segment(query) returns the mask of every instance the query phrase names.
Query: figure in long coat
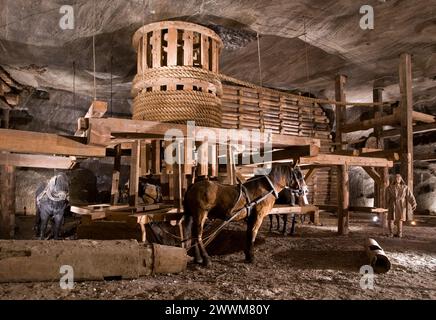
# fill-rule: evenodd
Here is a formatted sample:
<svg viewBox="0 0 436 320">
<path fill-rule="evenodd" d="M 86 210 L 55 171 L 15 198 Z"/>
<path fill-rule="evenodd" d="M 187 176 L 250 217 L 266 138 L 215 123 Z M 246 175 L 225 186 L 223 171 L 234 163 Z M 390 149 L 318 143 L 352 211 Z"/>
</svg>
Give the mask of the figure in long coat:
<svg viewBox="0 0 436 320">
<path fill-rule="evenodd" d="M 388 208 L 388 216 L 389 236 L 393 237 L 394 221 L 397 226 L 397 232 L 395 236 L 402 237 L 402 222 L 408 220 L 407 214 L 407 210 L 408 204 L 410 204 L 413 212 L 416 208 L 417 204 L 415 198 L 413 194 L 405 183 L 403 179 L 400 174 L 396 174 L 395 178 L 391 182 L 386 191 L 386 197 Z"/>
</svg>

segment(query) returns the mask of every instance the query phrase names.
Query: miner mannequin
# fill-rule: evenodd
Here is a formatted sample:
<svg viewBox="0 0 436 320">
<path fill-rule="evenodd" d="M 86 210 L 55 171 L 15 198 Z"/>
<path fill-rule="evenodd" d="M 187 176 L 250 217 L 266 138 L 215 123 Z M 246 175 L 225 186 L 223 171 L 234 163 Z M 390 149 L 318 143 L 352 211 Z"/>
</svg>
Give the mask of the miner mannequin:
<svg viewBox="0 0 436 320">
<path fill-rule="evenodd" d="M 389 236 L 392 237 L 393 236 L 394 220 L 397 227 L 397 232 L 395 236 L 402 237 L 402 227 L 403 221 L 406 221 L 408 219 L 407 214 L 407 210 L 408 204 L 410 204 L 413 212 L 416 208 L 417 204 L 415 198 L 413 194 L 405 183 L 403 179 L 400 174 L 396 174 L 392 180 L 386 191 L 386 197 L 388 209 L 388 218 Z"/>
</svg>

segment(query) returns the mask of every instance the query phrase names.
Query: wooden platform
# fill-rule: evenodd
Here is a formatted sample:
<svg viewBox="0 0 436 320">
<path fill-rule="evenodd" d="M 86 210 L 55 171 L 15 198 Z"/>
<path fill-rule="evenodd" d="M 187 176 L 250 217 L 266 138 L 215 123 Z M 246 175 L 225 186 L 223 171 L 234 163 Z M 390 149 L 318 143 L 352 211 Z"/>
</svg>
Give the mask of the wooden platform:
<svg viewBox="0 0 436 320">
<path fill-rule="evenodd" d="M 309 214 L 310 216 L 310 220 L 314 225 L 318 225 L 320 224 L 319 217 L 319 209 L 318 207 L 313 205 L 299 206 L 292 206 L 284 204 L 276 204 L 273 208 L 269 214 L 287 214 L 302 215 Z"/>
</svg>

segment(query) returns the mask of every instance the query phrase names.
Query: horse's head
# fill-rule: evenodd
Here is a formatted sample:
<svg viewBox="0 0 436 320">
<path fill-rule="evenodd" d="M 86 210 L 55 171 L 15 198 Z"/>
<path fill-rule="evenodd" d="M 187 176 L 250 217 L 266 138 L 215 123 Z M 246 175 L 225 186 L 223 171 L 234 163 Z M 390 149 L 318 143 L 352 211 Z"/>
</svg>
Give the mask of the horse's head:
<svg viewBox="0 0 436 320">
<path fill-rule="evenodd" d="M 299 166 L 296 164 L 293 168 L 293 181 L 291 186 L 290 187 L 291 189 L 298 190 L 300 194 L 300 195 L 304 196 L 308 194 L 308 188 L 305 182 L 303 173 L 302 172 Z"/>
<path fill-rule="evenodd" d="M 279 192 L 283 189 L 292 186 L 294 178 L 293 177 L 293 167 L 288 164 L 273 164 L 273 165 L 269 174 L 269 176 L 275 187 L 277 192 Z"/>
<path fill-rule="evenodd" d="M 54 192 L 61 192 L 68 193 L 69 191 L 69 180 L 65 173 L 60 173 L 55 176 L 51 178 L 52 183 L 51 184 L 51 188 L 52 186 Z"/>
</svg>

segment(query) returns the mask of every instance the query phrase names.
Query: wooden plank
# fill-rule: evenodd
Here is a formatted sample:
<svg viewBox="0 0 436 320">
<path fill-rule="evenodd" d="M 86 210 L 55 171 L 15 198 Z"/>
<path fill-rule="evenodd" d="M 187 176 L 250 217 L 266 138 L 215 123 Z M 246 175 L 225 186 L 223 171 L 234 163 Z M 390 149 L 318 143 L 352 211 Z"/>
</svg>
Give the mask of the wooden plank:
<svg viewBox="0 0 436 320">
<path fill-rule="evenodd" d="M 119 197 L 119 184 L 120 180 L 121 160 L 121 154 L 122 152 L 121 145 L 117 145 L 115 148 L 114 166 L 112 174 L 111 198 L 111 205 L 114 205 L 118 203 Z"/>
<path fill-rule="evenodd" d="M 433 123 L 435 123 L 436 121 L 436 117 L 433 115 L 422 113 L 423 112 L 412 111 L 412 116 L 413 122 Z"/>
<path fill-rule="evenodd" d="M 153 121 L 107 118 L 90 118 L 88 122 L 90 126 L 94 125 L 96 126 L 105 127 L 110 129 L 110 135 L 115 137 L 119 135 L 126 139 L 129 138 L 129 133 L 133 135 L 135 139 L 140 139 L 144 136 L 154 135 L 163 139 L 166 133 L 170 129 L 174 129 L 179 130 L 186 138 L 188 129 L 186 125 L 178 124 L 170 124 Z M 276 134 L 270 134 L 272 147 L 276 148 L 292 146 L 311 145 L 320 146 L 320 139 Z M 195 131 L 209 130 L 217 137 L 227 137 L 238 136 L 241 143 L 247 142 L 263 144 L 267 137 L 260 135 L 259 137 L 246 135 L 246 131 L 230 130 L 218 128 L 196 126 Z M 196 141 L 203 141 L 203 135 L 195 135 Z M 115 142 L 109 140 L 104 143 L 108 145 Z"/>
<path fill-rule="evenodd" d="M 400 105 L 400 121 L 401 125 L 400 130 L 400 140 L 401 158 L 400 171 L 403 178 L 412 193 L 413 193 L 413 116 L 413 103 L 412 80 L 412 69 L 411 54 L 402 53 L 400 57 L 400 65 L 399 70 L 401 102 Z M 407 207 L 407 215 L 408 219 L 413 219 L 413 213 L 409 204 Z"/>
<path fill-rule="evenodd" d="M 169 28 L 168 31 L 168 39 L 167 44 L 168 42 L 167 49 L 167 65 L 170 66 L 176 66 L 177 64 L 177 38 L 178 34 L 177 33 L 177 29 L 173 28 Z"/>
<path fill-rule="evenodd" d="M 227 146 L 227 153 L 226 155 L 227 159 L 226 163 L 227 177 L 228 181 L 227 182 L 228 184 L 233 185 L 235 182 L 234 162 L 234 160 L 233 146 L 230 144 L 227 145 Z"/>
<path fill-rule="evenodd" d="M 345 133 L 352 132 L 356 131 L 365 130 L 373 128 L 377 126 L 390 125 L 394 125 L 398 124 L 399 120 L 399 118 L 398 113 L 395 113 L 391 115 L 386 115 L 381 117 L 367 120 L 360 121 L 349 124 L 344 125 L 342 129 L 344 134 Z"/>
<path fill-rule="evenodd" d="M 417 134 L 431 132 L 436 131 L 436 123 L 431 123 L 427 124 L 420 124 L 413 126 L 413 134 Z M 400 135 L 400 129 L 389 129 L 391 130 L 386 130 L 381 133 L 381 137 L 384 138 L 388 138 L 395 137 Z"/>
<path fill-rule="evenodd" d="M 306 174 L 305 173 L 304 179 L 306 182 L 313 176 L 316 171 L 316 168 L 310 168 Z"/>
<path fill-rule="evenodd" d="M 152 143 L 152 161 L 151 172 L 154 174 L 160 174 L 161 172 L 161 155 L 160 157 L 161 149 L 161 144 L 160 140 L 153 140 Z"/>
<path fill-rule="evenodd" d="M 209 38 L 207 35 L 203 34 L 201 34 L 201 64 L 203 69 L 205 69 L 209 70 Z"/>
<path fill-rule="evenodd" d="M 12 153 L 0 153 L 0 165 L 11 165 L 17 167 L 47 168 L 60 169 L 71 169 L 74 165 L 75 161 L 75 157 L 64 157 L 41 155 L 20 154 Z"/>
<path fill-rule="evenodd" d="M 210 158 L 209 162 L 211 163 L 211 172 L 210 176 L 214 177 L 218 177 L 219 169 L 217 154 L 217 150 L 218 146 L 219 145 L 214 144 L 210 145 Z"/>
<path fill-rule="evenodd" d="M 69 155 L 73 156 L 96 157 L 103 157 L 106 155 L 106 151 L 104 147 L 89 146 L 81 143 L 73 139 L 73 137 L 63 136 L 52 134 L 17 130 L 7 129 L 0 129 L 0 151 L 6 151 L 20 153 Z"/>
<path fill-rule="evenodd" d="M 132 152 L 130 164 L 130 168 L 129 191 L 129 205 L 134 206 L 138 203 L 138 193 L 139 177 L 140 155 L 140 142 L 137 139 L 132 145 Z"/>
<path fill-rule="evenodd" d="M 202 176 L 208 176 L 208 171 L 209 157 L 208 159 L 209 151 L 209 144 L 207 139 L 204 140 L 199 147 L 198 151 L 199 167 L 199 175 Z"/>
<path fill-rule="evenodd" d="M 385 158 L 391 161 L 397 161 L 400 159 L 400 155 L 399 154 L 400 150 L 398 149 L 394 149 L 392 150 L 388 150 L 376 151 L 366 152 L 360 153 L 360 156 L 365 157 L 373 157 L 378 158 L 376 157 Z"/>
<path fill-rule="evenodd" d="M 309 157 L 300 157 L 300 165 L 330 165 L 330 166 L 347 164 L 349 166 L 358 166 L 381 167 L 386 167 L 384 166 L 392 167 L 394 162 L 381 158 L 375 158 L 352 156 L 346 156 L 330 154 L 318 154 L 317 156 Z"/>
<path fill-rule="evenodd" d="M 184 54 L 184 65 L 187 66 L 192 66 L 193 64 L 193 33 L 192 31 L 184 30 L 183 37 L 184 44 L 183 48 Z"/>
<path fill-rule="evenodd" d="M 218 73 L 219 69 L 219 50 L 218 45 L 216 40 L 213 39 L 211 40 L 212 44 L 212 66 L 211 71 L 217 73 Z"/>
<path fill-rule="evenodd" d="M 153 30 L 152 45 L 152 68 L 156 68 L 161 67 L 162 56 L 161 51 L 161 40 L 162 42 L 161 35 L 161 30 L 155 30 L 154 32 Z"/>
<path fill-rule="evenodd" d="M 146 176 L 148 172 L 148 162 L 147 153 L 148 155 L 147 149 L 149 146 L 145 141 L 141 141 L 140 144 L 140 176 Z"/>
</svg>

